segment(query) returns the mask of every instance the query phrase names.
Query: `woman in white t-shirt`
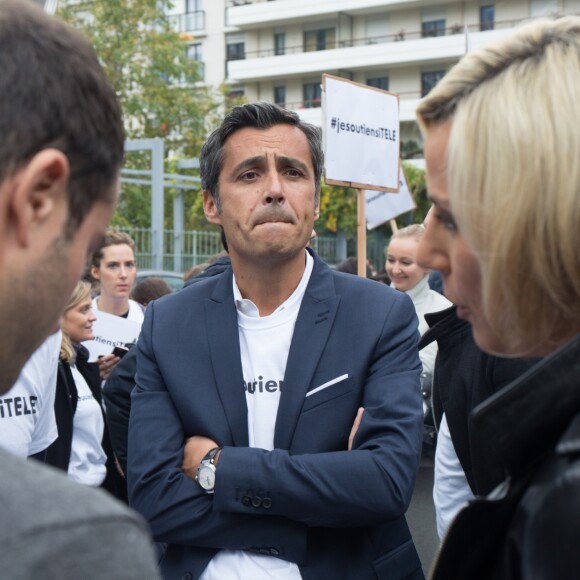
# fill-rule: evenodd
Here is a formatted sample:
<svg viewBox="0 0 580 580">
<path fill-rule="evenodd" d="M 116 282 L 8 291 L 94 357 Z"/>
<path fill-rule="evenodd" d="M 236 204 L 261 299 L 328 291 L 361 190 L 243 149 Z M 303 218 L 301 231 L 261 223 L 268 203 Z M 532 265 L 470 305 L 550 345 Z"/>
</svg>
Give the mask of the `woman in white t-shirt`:
<svg viewBox="0 0 580 580">
<path fill-rule="evenodd" d="M 100 285 L 100 294 L 93 299 L 93 309 L 96 313 L 100 311 L 125 318 L 131 321 L 141 324 L 144 318 L 143 309 L 139 304 L 129 298 L 136 276 L 135 243 L 129 235 L 115 230 L 109 230 L 106 234 L 100 249 L 93 254 L 91 266 L 91 276 Z M 99 366 L 101 379 L 105 380 L 121 358 L 109 354 L 99 359 Z"/>
<path fill-rule="evenodd" d="M 96 319 L 92 309 L 89 283 L 80 281 L 77 285 L 67 305 L 62 321 L 62 339 L 55 400 L 55 412 L 58 429 L 58 437 L 48 450 L 46 462 L 67 472 L 71 478 L 79 483 L 92 486 L 102 486 L 115 494 L 117 476 L 104 416 L 101 400 L 101 384 L 98 363 L 88 363 L 88 350 L 80 344 L 93 338 L 92 324 Z"/>
</svg>

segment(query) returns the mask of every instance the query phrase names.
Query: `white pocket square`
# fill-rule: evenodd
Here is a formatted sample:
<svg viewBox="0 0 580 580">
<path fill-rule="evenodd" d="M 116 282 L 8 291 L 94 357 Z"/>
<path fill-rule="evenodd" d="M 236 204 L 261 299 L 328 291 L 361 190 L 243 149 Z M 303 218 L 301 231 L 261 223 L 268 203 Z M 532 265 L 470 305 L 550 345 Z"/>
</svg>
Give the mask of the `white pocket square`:
<svg viewBox="0 0 580 580">
<path fill-rule="evenodd" d="M 305 397 L 308 397 L 335 384 L 340 382 L 348 378 L 349 374 L 344 374 L 323 384 L 319 386 L 308 392 L 307 393 Z"/>
</svg>

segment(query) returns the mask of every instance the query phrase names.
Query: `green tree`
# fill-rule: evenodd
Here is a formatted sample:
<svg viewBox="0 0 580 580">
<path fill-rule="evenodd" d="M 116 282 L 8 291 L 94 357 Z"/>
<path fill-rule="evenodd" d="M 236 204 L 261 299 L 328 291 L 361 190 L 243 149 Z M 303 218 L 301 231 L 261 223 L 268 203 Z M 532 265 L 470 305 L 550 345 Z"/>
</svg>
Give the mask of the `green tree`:
<svg viewBox="0 0 580 580">
<path fill-rule="evenodd" d="M 320 208 L 320 217 L 316 225 L 319 234 L 330 233 L 335 233 L 340 230 L 345 233 L 347 240 L 355 240 L 357 235 L 357 190 L 351 188 L 328 185 L 323 183 L 321 191 Z M 411 223 L 421 223 L 430 207 L 426 195 L 425 171 L 405 162 L 403 166 L 410 190 L 417 206 L 415 210 L 399 216 L 396 220 L 399 227 L 403 227 Z M 390 232 L 390 224 L 385 224 L 382 228 Z"/>
<path fill-rule="evenodd" d="M 171 5 L 170 0 L 88 0 L 84 2 L 61 2 L 59 15 L 86 34 L 90 39 L 117 94 L 124 112 L 126 136 L 132 139 L 160 137 L 165 139 L 166 157 L 197 157 L 208 132 L 218 118 L 220 96 L 202 82 L 200 63 L 187 57 L 187 40 L 193 39 L 175 31 L 167 15 L 167 10 Z M 150 207 L 150 188 L 144 185 L 124 184 L 119 206 L 112 222 L 116 226 L 149 227 L 151 222 Z M 132 153 L 127 156 L 126 167 L 132 169 L 150 167 L 149 154 Z M 170 190 L 165 199 L 167 227 L 171 227 L 173 214 L 170 206 L 173 196 Z M 194 198 L 193 192 L 187 192 L 188 198 Z M 168 162 L 164 170 L 171 172 Z"/>
<path fill-rule="evenodd" d="M 341 231 L 345 233 L 347 238 L 356 237 L 357 225 L 357 191 L 351 188 L 328 185 L 323 182 L 321 189 L 320 200 L 320 216 L 315 225 L 318 234 L 335 233 Z"/>
<path fill-rule="evenodd" d="M 170 0 L 88 0 L 80 3 L 65 3 L 60 13 L 63 18 L 84 31 L 91 40 L 123 107 L 126 133 L 129 138 L 165 137 L 168 150 L 178 151 L 185 156 L 193 156 L 197 154 L 206 134 L 206 120 L 216 110 L 217 102 L 212 93 L 201 81 L 199 63 L 187 57 L 187 45 L 183 36 L 174 30 L 166 13 L 171 4 Z"/>
</svg>

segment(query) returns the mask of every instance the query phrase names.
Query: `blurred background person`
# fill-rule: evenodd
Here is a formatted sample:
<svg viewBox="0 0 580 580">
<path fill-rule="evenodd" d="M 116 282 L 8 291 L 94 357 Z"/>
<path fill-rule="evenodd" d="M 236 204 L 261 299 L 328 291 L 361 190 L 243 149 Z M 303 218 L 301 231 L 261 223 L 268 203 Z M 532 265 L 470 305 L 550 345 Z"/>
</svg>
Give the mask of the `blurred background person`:
<svg viewBox="0 0 580 580">
<path fill-rule="evenodd" d="M 88 363 L 88 351 L 81 343 L 93 338 L 92 324 L 96 319 L 91 306 L 90 284 L 81 280 L 77 285 L 66 307 L 62 320 L 62 339 L 56 387 L 55 410 L 59 438 L 47 449 L 46 462 L 67 472 L 69 477 L 79 483 L 96 487 L 100 485 L 115 495 L 117 474 L 101 401 L 101 384 L 98 363 Z"/>
<path fill-rule="evenodd" d="M 115 230 L 109 230 L 106 234 L 100 248 L 93 254 L 91 266 L 91 276 L 99 285 L 99 294 L 92 300 L 92 306 L 95 313 L 101 311 L 124 318 L 140 325 L 143 321 L 143 307 L 129 297 L 133 287 L 137 271 L 134 251 L 135 243 L 129 235 Z M 105 380 L 120 358 L 111 354 L 99 358 L 99 367 L 101 379 Z"/>
<path fill-rule="evenodd" d="M 470 323 L 477 346 L 491 355 L 544 357 L 533 368 L 478 406 L 471 415 L 472 432 L 487 442 L 490 460 L 503 466 L 506 478 L 487 498 L 477 498 L 459 513 L 448 531 L 432 577 L 437 580 L 506 578 L 543 580 L 578 577 L 580 554 L 577 546 L 580 529 L 580 266 L 580 163 L 578 88 L 580 84 L 580 17 L 535 20 L 502 39 L 464 56 L 418 106 L 418 115 L 424 136 L 428 191 L 434 207 L 417 255 L 421 265 L 441 271 L 447 296 L 457 305 L 457 317 Z"/>
<path fill-rule="evenodd" d="M 394 233 L 387 247 L 387 255 L 385 268 L 391 280 L 391 286 L 402 292 L 406 293 L 412 300 L 418 317 L 420 334 L 423 335 L 429 327 L 424 314 L 437 312 L 452 306 L 451 302 L 439 293 L 429 288 L 429 275 L 431 270 L 418 265 L 416 257 L 417 248 L 425 230 L 424 226 L 420 224 L 414 224 L 401 229 Z M 437 350 L 437 344 L 433 342 L 421 349 L 419 354 L 423 367 L 422 383 L 431 383 Z M 431 390 L 429 386 L 429 394 Z"/>
<path fill-rule="evenodd" d="M 355 257 L 348 257 L 336 266 L 336 271 L 357 275 L 358 273 L 358 259 Z M 371 266 L 367 260 L 366 269 L 366 278 L 373 279 L 375 278 L 375 274 Z"/>
<path fill-rule="evenodd" d="M 131 403 L 130 396 L 135 384 L 135 376 L 137 364 L 137 349 L 132 347 L 119 363 L 115 367 L 104 384 L 103 391 L 107 421 L 109 427 L 112 446 L 116 458 L 124 476 L 126 470 L 127 452 L 127 438 L 130 408 Z M 172 292 L 168 284 L 160 278 L 151 277 L 143 280 L 136 285 L 132 293 L 133 298 L 145 308 L 152 301 Z M 123 477 L 122 486 L 124 493 L 120 492 L 126 500 L 126 484 Z"/>
<path fill-rule="evenodd" d="M 132 290 L 130 295 L 132 300 L 138 303 L 144 310 L 150 301 L 172 292 L 171 288 L 166 281 L 161 278 L 152 276 L 141 281 Z"/>
<path fill-rule="evenodd" d="M 421 460 L 417 480 L 408 514 L 408 522 L 423 562 L 431 562 L 439 547 L 436 529 L 436 513 L 433 498 L 434 476 L 434 458 L 436 439 L 436 430 L 432 414 L 432 387 L 437 347 L 434 341 L 418 351 L 422 365 L 421 382 L 421 392 L 423 399 L 423 442 Z M 417 248 L 424 233 L 424 225 L 415 224 L 400 229 L 394 233 L 386 249 L 386 258 L 385 269 L 391 280 L 391 286 L 409 296 L 414 304 L 418 320 L 418 331 L 422 335 L 430 328 L 424 315 L 445 309 L 452 305 L 445 297 L 430 288 L 428 283 L 430 270 L 419 265 L 416 258 Z"/>
</svg>

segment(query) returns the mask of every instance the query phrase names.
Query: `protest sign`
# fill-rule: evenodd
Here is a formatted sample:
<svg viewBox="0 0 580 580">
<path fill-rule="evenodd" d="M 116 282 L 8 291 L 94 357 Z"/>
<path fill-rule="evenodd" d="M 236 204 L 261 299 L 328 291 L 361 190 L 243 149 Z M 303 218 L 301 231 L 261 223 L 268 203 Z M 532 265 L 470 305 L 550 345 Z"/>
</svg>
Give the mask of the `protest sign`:
<svg viewBox="0 0 580 580">
<path fill-rule="evenodd" d="M 357 221 L 357 242 L 358 274 L 364 277 L 366 273 L 366 205 L 364 188 L 385 192 L 395 192 L 399 191 L 400 146 L 399 98 L 396 94 L 325 74 L 323 78 L 323 130 L 325 161 L 325 182 L 329 184 L 358 188 Z"/>
<path fill-rule="evenodd" d="M 399 124 L 399 98 L 396 94 L 324 74 L 323 79 L 323 100 L 325 167 L 325 181 L 329 184 L 396 192 L 399 186 L 399 149 L 400 145 Z"/>
<path fill-rule="evenodd" d="M 406 178 L 402 166 L 400 167 L 400 186 L 399 193 L 378 192 L 373 190 L 365 190 L 367 228 L 371 230 L 388 221 L 395 218 L 400 215 L 412 210 L 416 207 L 408 186 Z"/>
<path fill-rule="evenodd" d="M 135 343 L 139 335 L 141 327 L 140 323 L 128 320 L 122 317 L 110 314 L 100 311 L 95 311 L 97 319 L 93 324 L 93 329 L 94 339 L 83 343 L 89 350 L 89 360 L 93 361 L 97 360 L 98 356 L 110 354 L 116 346 L 123 346 L 127 343 Z"/>
</svg>

